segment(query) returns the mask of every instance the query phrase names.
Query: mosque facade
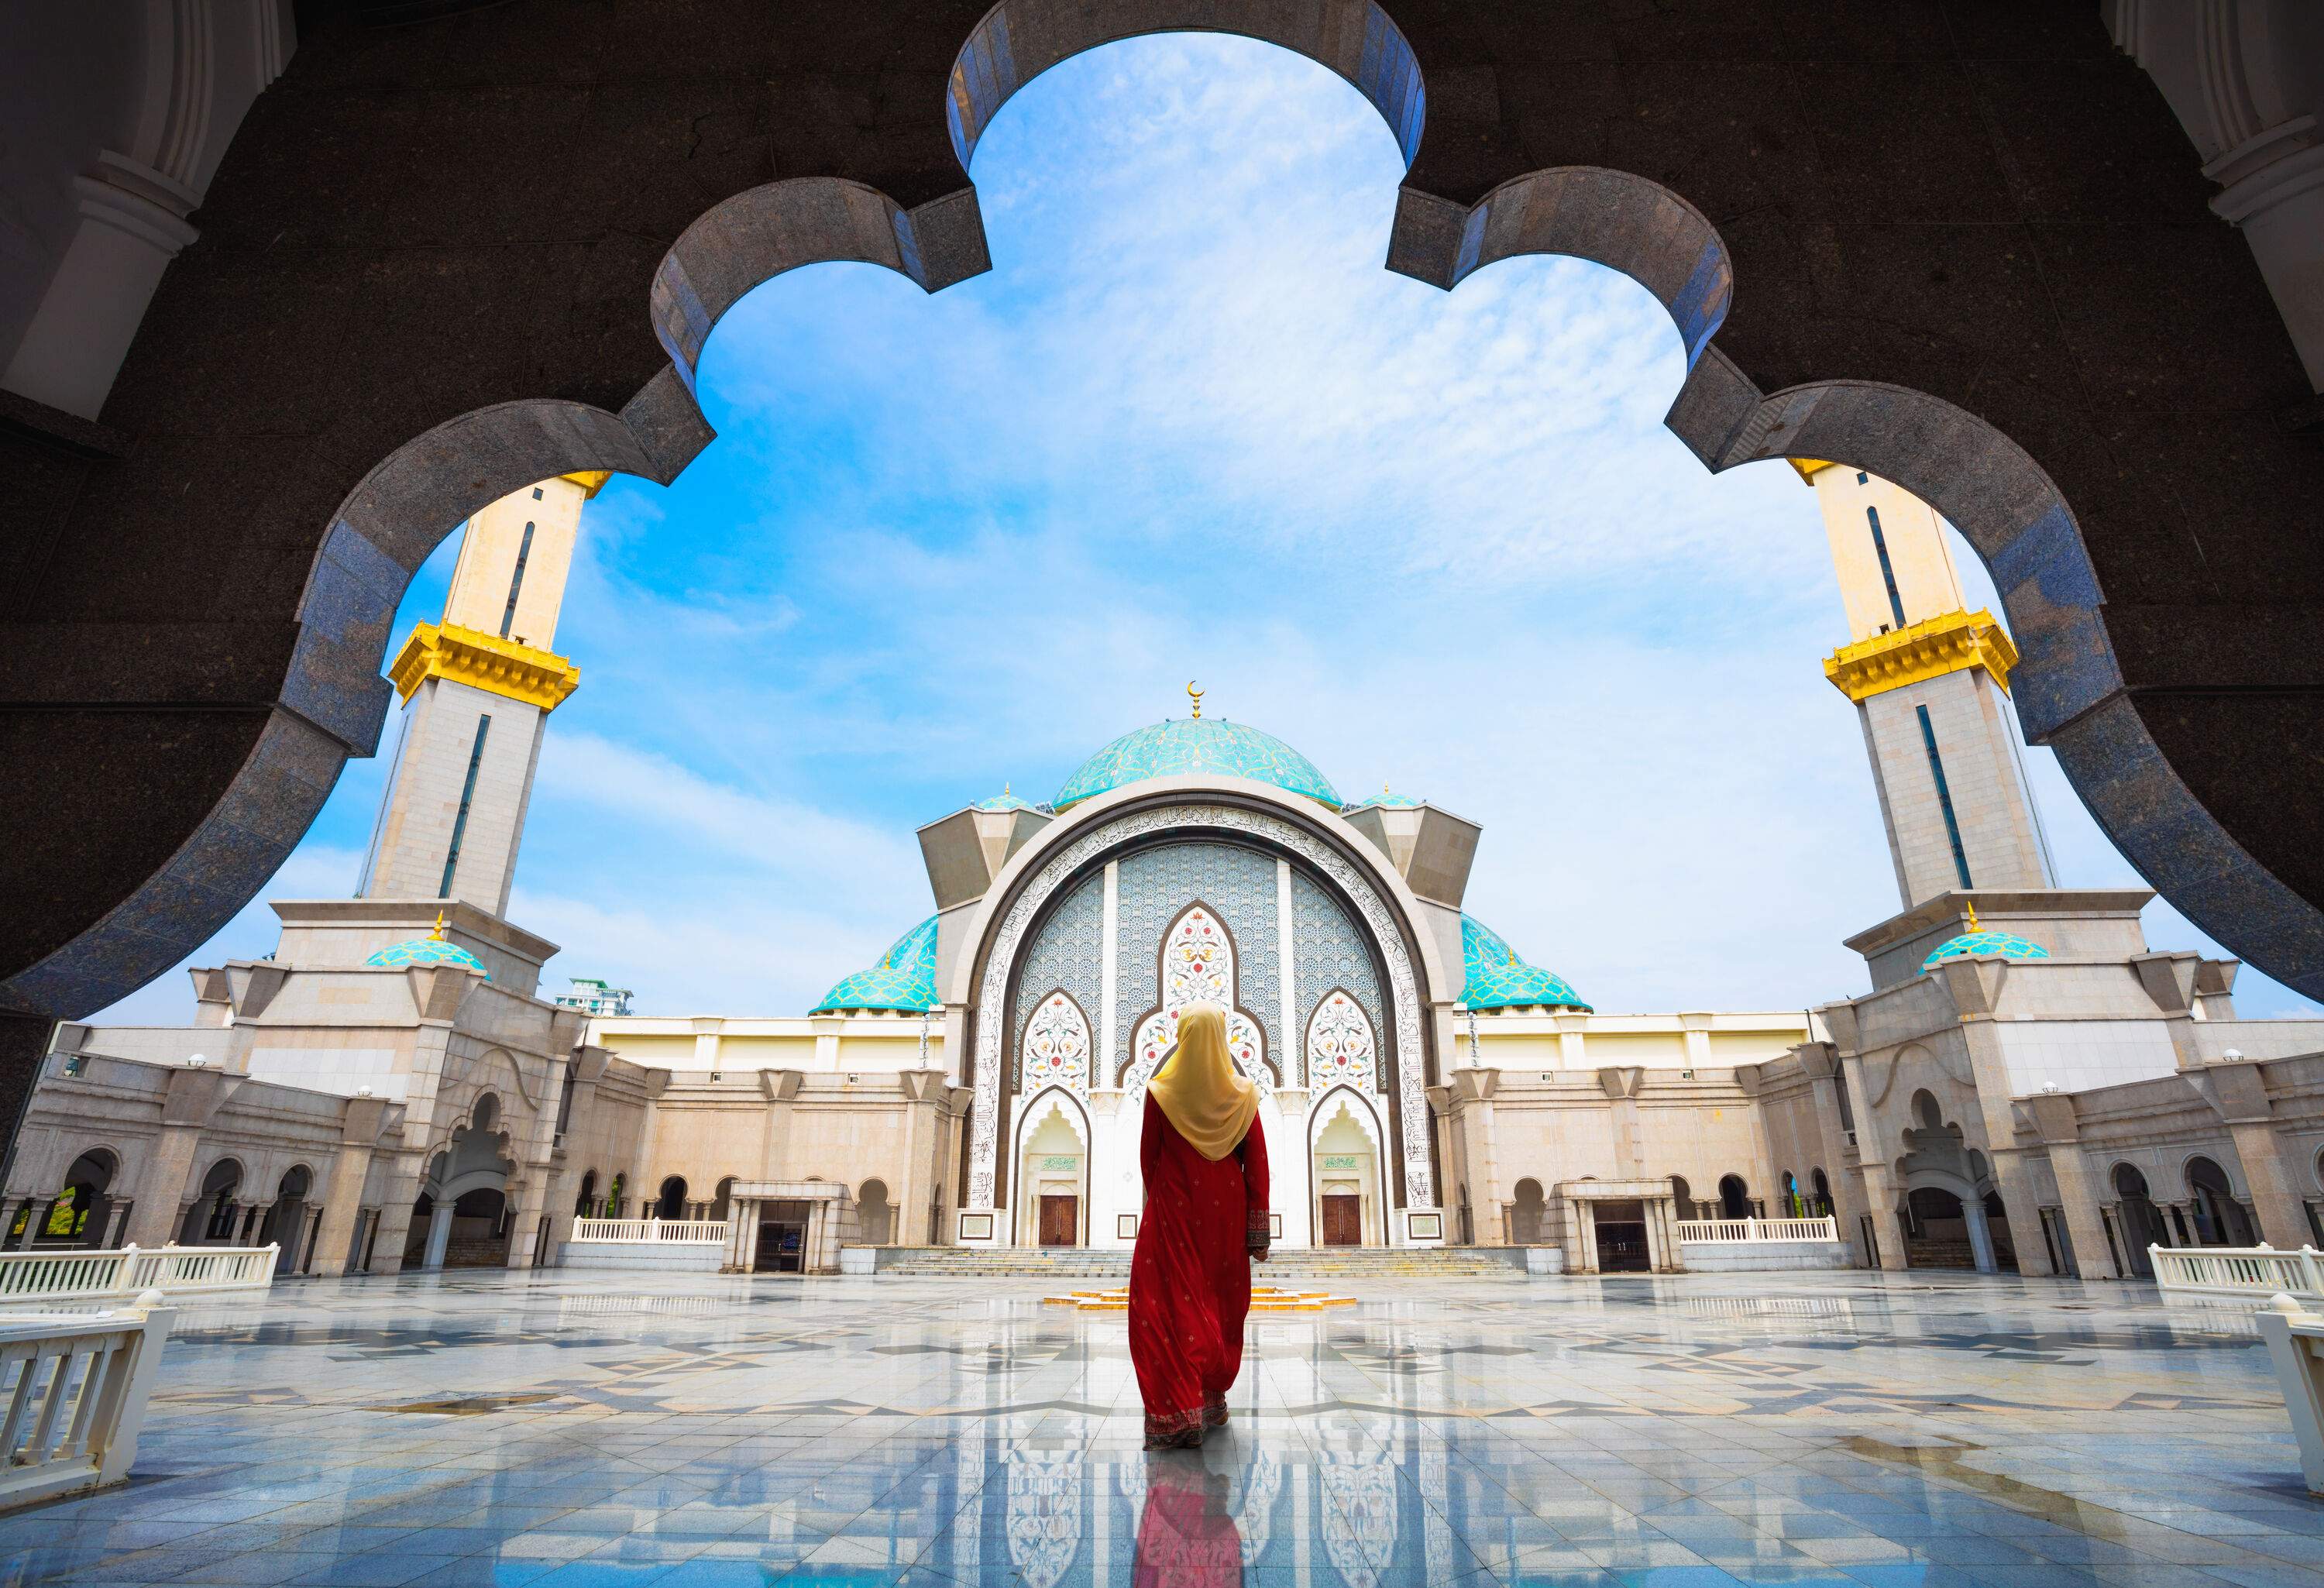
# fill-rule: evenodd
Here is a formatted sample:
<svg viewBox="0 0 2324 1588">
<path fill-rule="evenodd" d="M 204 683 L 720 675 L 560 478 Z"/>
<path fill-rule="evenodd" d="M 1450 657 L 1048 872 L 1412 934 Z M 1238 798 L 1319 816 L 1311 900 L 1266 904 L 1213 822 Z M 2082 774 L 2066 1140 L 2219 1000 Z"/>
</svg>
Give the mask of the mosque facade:
<svg viewBox="0 0 2324 1588">
<path fill-rule="evenodd" d="M 1906 492 L 1847 466 L 1803 461 L 1831 540 L 1851 635 L 1823 669 L 1859 717 L 1886 831 L 1901 910 L 1857 936 L 1873 991 L 1810 1011 L 1609 1012 L 1464 908 L 1481 827 L 1434 801 L 1390 792 L 1351 799 L 1285 739 L 1193 706 L 1100 747 L 1045 801 L 1005 790 L 922 826 L 928 913 L 803 1015 L 629 1014 L 627 992 L 591 981 L 545 998 L 541 969 L 558 948 L 505 919 L 541 738 L 580 670 L 550 649 L 576 535 L 602 475 L 549 480 L 493 504 L 470 523 L 443 623 L 420 625 L 390 670 L 405 700 L 391 782 L 355 900 L 281 901 L 276 954 L 193 973 L 198 1014 L 188 1028 L 63 1028 L 6 1175 L 10 1244 L 277 1242 L 285 1273 L 580 1260 L 579 1220 L 723 1220 L 732 1269 L 873 1268 L 932 1250 L 1127 1248 L 1137 1238 L 1142 1097 L 1190 1002 L 1223 1006 L 1235 1064 L 1258 1087 L 1274 1173 L 1275 1239 L 1288 1247 L 1504 1248 L 1539 1272 L 1848 1263 L 2135 1276 L 2150 1244 L 2324 1243 L 2324 1021 L 2237 1020 L 2232 963 L 2148 949 L 2138 922 L 2148 891 L 2058 887 L 2006 713 L 2012 642 L 1990 613 L 1968 611 L 1936 515 Z M 1800 1238 L 1736 1245 L 1719 1228 L 1764 1219 Z"/>
</svg>

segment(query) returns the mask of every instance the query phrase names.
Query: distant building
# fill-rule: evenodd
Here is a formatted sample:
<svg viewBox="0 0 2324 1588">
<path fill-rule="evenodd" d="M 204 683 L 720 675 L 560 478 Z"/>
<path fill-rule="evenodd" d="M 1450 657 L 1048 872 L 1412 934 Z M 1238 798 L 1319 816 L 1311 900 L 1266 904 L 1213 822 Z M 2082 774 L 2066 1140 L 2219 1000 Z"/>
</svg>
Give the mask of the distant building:
<svg viewBox="0 0 2324 1588">
<path fill-rule="evenodd" d="M 594 978 L 570 977 L 571 991 L 557 996 L 553 1002 L 559 1006 L 580 1011 L 593 1016 L 630 1015 L 633 990 L 613 987 L 604 981 Z"/>
</svg>

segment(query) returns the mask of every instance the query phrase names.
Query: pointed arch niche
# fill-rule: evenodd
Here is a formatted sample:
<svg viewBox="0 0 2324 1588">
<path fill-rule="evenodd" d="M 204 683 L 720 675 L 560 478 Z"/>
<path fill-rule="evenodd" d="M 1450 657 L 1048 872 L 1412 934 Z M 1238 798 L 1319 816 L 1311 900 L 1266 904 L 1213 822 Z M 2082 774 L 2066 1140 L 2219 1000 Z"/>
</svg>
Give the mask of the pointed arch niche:
<svg viewBox="0 0 2324 1588">
<path fill-rule="evenodd" d="M 1240 1006 L 1240 982 L 1235 939 L 1217 912 L 1199 899 L 1184 909 L 1163 934 L 1157 962 L 1157 1003 L 1142 1016 L 1135 1029 L 1124 1085 L 1126 1097 L 1134 1100 L 1176 1044 L 1178 1020 L 1183 1009 L 1195 1002 L 1213 1002 L 1226 1011 L 1228 1049 L 1238 1069 L 1269 1096 L 1281 1078 L 1275 1057 L 1268 1052 L 1262 1023 Z"/>
</svg>

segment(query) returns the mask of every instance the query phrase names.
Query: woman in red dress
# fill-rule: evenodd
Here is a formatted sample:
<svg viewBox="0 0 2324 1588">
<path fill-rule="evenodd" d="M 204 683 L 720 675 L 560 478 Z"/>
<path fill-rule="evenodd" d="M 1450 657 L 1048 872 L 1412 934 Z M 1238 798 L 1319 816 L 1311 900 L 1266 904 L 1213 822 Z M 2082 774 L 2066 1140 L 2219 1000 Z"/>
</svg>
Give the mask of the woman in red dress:
<svg viewBox="0 0 2324 1588">
<path fill-rule="evenodd" d="M 1133 1256 L 1128 1316 L 1130 1353 L 1145 1406 L 1148 1448 L 1192 1447 L 1228 1418 L 1225 1396 L 1240 1371 L 1250 1288 L 1250 1260 L 1266 1260 L 1268 1240 L 1268 1173 L 1255 1085 L 1236 1073 L 1226 1046 L 1224 1011 L 1213 1004 L 1193 1004 L 1180 1014 L 1177 1048 L 1148 1085 L 1140 1147 L 1146 1203 Z"/>
</svg>

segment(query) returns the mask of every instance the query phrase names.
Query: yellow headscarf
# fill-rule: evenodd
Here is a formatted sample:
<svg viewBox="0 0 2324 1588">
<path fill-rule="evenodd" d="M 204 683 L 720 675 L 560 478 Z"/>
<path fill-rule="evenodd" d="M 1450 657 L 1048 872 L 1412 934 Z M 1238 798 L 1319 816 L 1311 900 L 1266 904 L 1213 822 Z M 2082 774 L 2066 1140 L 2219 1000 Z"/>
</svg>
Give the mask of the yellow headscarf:
<svg viewBox="0 0 2324 1588">
<path fill-rule="evenodd" d="M 1256 1113 L 1259 1096 L 1254 1085 L 1237 1073 L 1227 1050 L 1224 1011 L 1215 1004 L 1194 1003 L 1183 1009 L 1178 1025 L 1176 1050 L 1149 1084 L 1149 1091 L 1172 1124 L 1205 1159 L 1214 1161 L 1227 1158 L 1241 1143 Z"/>
</svg>

